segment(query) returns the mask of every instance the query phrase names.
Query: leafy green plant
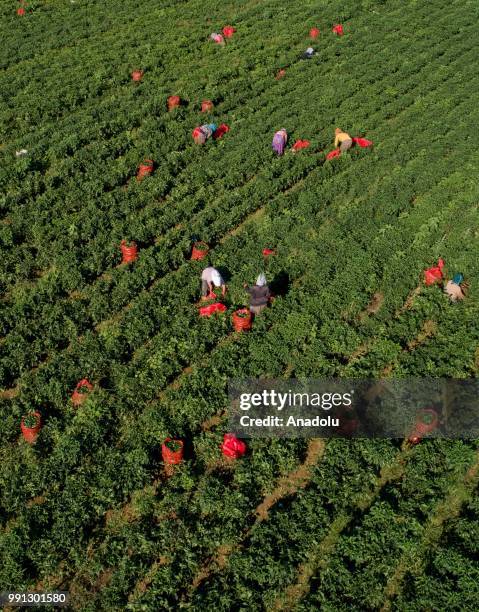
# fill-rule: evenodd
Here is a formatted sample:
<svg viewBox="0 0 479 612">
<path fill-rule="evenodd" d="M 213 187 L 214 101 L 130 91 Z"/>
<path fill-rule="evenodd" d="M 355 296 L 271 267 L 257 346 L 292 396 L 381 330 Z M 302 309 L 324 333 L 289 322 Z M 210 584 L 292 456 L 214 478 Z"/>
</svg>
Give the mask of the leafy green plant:
<svg viewBox="0 0 479 612">
<path fill-rule="evenodd" d="M 172 440 L 165 441 L 165 445 L 170 451 L 175 452 L 181 450 L 182 446 L 183 446 L 181 442 L 177 440 Z"/>
<path fill-rule="evenodd" d="M 22 418 L 23 423 L 26 428 L 32 429 L 36 427 L 39 423 L 39 418 L 37 414 L 36 415 L 33 411 L 25 414 Z"/>
</svg>

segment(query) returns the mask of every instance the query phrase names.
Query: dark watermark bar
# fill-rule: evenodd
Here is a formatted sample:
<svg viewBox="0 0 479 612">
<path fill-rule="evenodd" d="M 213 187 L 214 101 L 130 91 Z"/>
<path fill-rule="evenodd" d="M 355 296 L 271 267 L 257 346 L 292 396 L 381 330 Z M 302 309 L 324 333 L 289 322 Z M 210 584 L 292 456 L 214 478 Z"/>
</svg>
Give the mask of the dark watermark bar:
<svg viewBox="0 0 479 612">
<path fill-rule="evenodd" d="M 229 381 L 229 428 L 236 436 L 244 438 L 254 437 L 323 438 L 341 437 L 346 438 L 411 438 L 475 439 L 479 437 L 479 379 L 408 378 L 375 380 L 353 379 L 325 379 L 289 380 L 235 379 Z"/>
<path fill-rule="evenodd" d="M 69 592 L 65 591 L 53 591 L 49 592 L 43 591 L 27 592 L 12 591 L 0 593 L 0 605 L 10 607 L 34 607 L 47 606 L 57 608 L 68 606 L 69 601 Z"/>
</svg>

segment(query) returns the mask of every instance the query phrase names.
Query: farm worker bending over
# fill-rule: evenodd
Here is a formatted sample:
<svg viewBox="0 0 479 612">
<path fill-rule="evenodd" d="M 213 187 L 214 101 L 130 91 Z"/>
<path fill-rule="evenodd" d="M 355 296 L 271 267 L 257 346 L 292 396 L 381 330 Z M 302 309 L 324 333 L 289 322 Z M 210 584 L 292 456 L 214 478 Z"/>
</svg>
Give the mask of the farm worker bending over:
<svg viewBox="0 0 479 612">
<path fill-rule="evenodd" d="M 288 139 L 288 135 L 286 129 L 282 128 L 282 129 L 275 133 L 272 143 L 272 147 L 274 152 L 279 156 L 283 155 L 284 149 L 286 145 Z"/>
<path fill-rule="evenodd" d="M 193 138 L 196 144 L 204 144 L 208 138 L 210 138 L 216 130 L 217 128 L 216 124 L 205 124 L 201 126 L 194 129 L 193 132 Z"/>
<path fill-rule="evenodd" d="M 219 272 L 215 267 L 209 266 L 203 270 L 201 277 L 202 285 L 202 297 L 205 298 L 213 292 L 213 286 L 222 288 L 222 296 L 224 297 L 226 290 L 226 285 Z"/>
<path fill-rule="evenodd" d="M 312 58 L 314 54 L 314 50 L 312 47 L 308 47 L 306 51 L 303 53 L 302 58 L 306 59 L 310 59 Z"/>
<path fill-rule="evenodd" d="M 346 151 L 350 149 L 353 143 L 351 136 L 347 133 L 342 131 L 341 128 L 336 128 L 335 132 L 335 136 L 334 147 L 336 148 L 339 146 L 340 151 L 342 152 Z"/>
<path fill-rule="evenodd" d="M 465 295 L 462 286 L 461 288 L 461 283 L 463 280 L 462 274 L 456 274 L 453 279 L 448 281 L 444 289 L 444 291 L 448 296 L 451 302 L 464 299 Z"/>
<path fill-rule="evenodd" d="M 267 283 L 265 275 L 263 273 L 258 276 L 255 286 L 248 287 L 246 283 L 244 286 L 245 290 L 250 294 L 250 311 L 257 316 L 267 305 L 271 296 L 271 293 Z"/>
</svg>

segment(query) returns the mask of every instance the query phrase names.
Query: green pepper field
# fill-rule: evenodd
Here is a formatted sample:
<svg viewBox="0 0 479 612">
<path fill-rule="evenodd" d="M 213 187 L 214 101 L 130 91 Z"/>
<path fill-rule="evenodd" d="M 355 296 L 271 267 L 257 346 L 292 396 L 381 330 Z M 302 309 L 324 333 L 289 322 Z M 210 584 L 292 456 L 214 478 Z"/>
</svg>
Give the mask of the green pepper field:
<svg viewBox="0 0 479 612">
<path fill-rule="evenodd" d="M 477 0 L 151 0 L 24 0 L 0 0 L 0 591 L 69 591 L 71 610 L 91 612 L 133 611 L 464 612 L 479 610 L 479 441 L 427 439 L 412 447 L 403 440 L 250 439 L 245 457 L 227 461 L 219 449 L 228 427 L 228 380 L 232 378 L 288 378 L 477 377 L 479 366 L 479 41 Z M 277 297 L 245 333 L 234 332 L 232 312 L 250 304 L 242 284 L 252 284 L 263 270 Z M 199 317 L 200 275 L 206 264 L 221 268 L 227 284 L 226 313 Z M 460 271 L 469 285 L 465 300 L 451 304 L 439 285 L 425 286 L 423 270 L 435 265 L 443 257 L 447 279 Z M 336 127 L 374 142 L 327 161 Z M 175 467 L 163 465 L 161 443 L 168 437 L 185 441 L 184 461 Z M 191 137 L 194 127 L 212 122 L 230 127 L 222 137 L 197 146 Z M 21 419 L 32 410 L 40 413 L 42 426 L 34 445 L 22 438 Z M 283 127 L 290 136 L 283 157 L 271 149 L 272 135 Z M 86 400 L 75 408 L 70 397 L 81 379 L 92 381 Z M 121 240 L 136 242 L 138 260 L 122 266 Z M 210 248 L 206 260 L 191 260 L 193 242 L 204 241 Z M 209 38 L 228 24 L 237 30 L 222 46 Z M 154 172 L 139 182 L 135 176 L 143 160 L 154 160 Z M 299 139 L 310 140 L 310 146 L 293 154 L 291 146 Z M 179 95 L 183 105 L 169 111 L 166 100 Z M 212 111 L 200 113 L 204 99 L 214 103 Z M 311 59 L 300 58 L 310 45 L 316 51 Z M 334 24 L 343 24 L 344 36 L 331 32 Z M 130 77 L 133 70 L 145 71 L 139 82 Z M 321 31 L 315 40 L 308 34 L 314 26 Z M 265 259 L 263 248 L 276 250 Z"/>
</svg>

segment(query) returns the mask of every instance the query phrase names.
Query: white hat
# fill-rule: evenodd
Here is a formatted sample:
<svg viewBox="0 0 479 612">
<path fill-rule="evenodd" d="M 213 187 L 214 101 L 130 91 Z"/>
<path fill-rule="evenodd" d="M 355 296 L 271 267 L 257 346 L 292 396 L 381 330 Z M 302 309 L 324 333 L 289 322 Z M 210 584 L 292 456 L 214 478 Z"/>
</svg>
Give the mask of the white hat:
<svg viewBox="0 0 479 612">
<path fill-rule="evenodd" d="M 211 279 L 213 283 L 216 287 L 218 287 L 224 284 L 223 280 L 219 272 L 215 269 L 213 273 L 212 271 Z"/>
</svg>

